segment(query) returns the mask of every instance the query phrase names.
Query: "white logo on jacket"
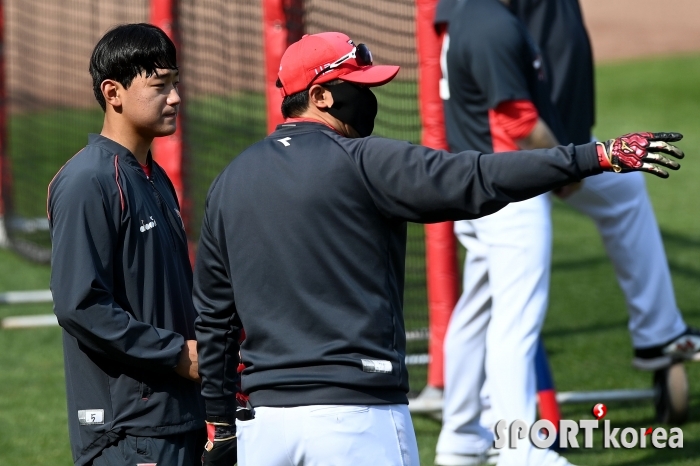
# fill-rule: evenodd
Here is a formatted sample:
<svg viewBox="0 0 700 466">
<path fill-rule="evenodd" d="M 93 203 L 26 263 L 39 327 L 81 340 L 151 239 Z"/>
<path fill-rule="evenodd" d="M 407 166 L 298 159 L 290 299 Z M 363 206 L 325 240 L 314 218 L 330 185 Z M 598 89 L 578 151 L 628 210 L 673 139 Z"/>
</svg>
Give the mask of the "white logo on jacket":
<svg viewBox="0 0 700 466">
<path fill-rule="evenodd" d="M 143 220 L 141 220 L 141 224 L 140 231 L 144 232 L 153 228 L 158 225 L 157 224 L 155 220 L 154 220 L 152 216 L 150 216 L 150 222 L 146 223 L 145 224 Z"/>
</svg>

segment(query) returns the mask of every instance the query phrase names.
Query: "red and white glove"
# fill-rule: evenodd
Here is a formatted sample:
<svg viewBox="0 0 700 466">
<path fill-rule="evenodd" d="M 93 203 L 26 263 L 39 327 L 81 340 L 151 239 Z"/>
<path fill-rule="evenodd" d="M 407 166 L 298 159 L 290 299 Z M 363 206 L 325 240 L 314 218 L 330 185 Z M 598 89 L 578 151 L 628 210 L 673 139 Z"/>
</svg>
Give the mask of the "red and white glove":
<svg viewBox="0 0 700 466">
<path fill-rule="evenodd" d="M 220 420 L 220 418 L 215 418 L 211 421 L 206 421 L 207 435 L 207 440 L 202 457 L 202 466 L 234 466 L 237 462 L 237 444 L 236 425 L 228 422 L 215 422 Z M 238 404 L 235 416 L 237 421 L 249 421 L 254 419 L 254 410 L 248 401 L 248 397 L 239 391 L 235 397 Z"/>
<path fill-rule="evenodd" d="M 598 158 L 601 167 L 607 171 L 623 172 L 636 171 L 645 171 L 663 178 L 669 177 L 667 172 L 656 165 L 675 170 L 679 169 L 681 165 L 661 154 L 669 154 L 681 160 L 684 156 L 683 151 L 668 142 L 680 141 L 683 137 L 681 133 L 665 132 L 655 133 L 643 132 L 641 133 L 632 133 L 603 142 L 597 142 Z"/>
<path fill-rule="evenodd" d="M 203 466 L 234 466 L 237 461 L 237 449 L 236 426 L 225 423 L 216 423 L 206 422 L 207 432 L 207 442 L 201 459 Z"/>
</svg>

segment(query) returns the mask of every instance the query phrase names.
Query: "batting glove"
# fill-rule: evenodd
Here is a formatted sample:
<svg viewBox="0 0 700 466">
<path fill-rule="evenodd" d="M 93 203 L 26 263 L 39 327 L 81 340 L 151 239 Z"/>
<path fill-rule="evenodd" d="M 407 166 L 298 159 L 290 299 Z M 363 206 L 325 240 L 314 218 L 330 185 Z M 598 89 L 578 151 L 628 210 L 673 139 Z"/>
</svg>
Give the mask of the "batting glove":
<svg viewBox="0 0 700 466">
<path fill-rule="evenodd" d="M 669 173 L 657 166 L 658 165 L 675 170 L 681 167 L 678 163 L 661 154 L 669 154 L 681 160 L 684 156 L 683 151 L 668 142 L 673 142 L 681 140 L 683 136 L 679 133 L 665 132 L 655 133 L 644 132 L 640 133 L 632 133 L 604 142 L 597 142 L 599 164 L 604 170 L 618 172 L 645 171 L 666 179 Z"/>
<path fill-rule="evenodd" d="M 236 426 L 224 423 L 214 423 L 206 422 L 208 439 L 202 457 L 202 466 L 234 466 L 237 461 L 237 447 Z"/>
</svg>

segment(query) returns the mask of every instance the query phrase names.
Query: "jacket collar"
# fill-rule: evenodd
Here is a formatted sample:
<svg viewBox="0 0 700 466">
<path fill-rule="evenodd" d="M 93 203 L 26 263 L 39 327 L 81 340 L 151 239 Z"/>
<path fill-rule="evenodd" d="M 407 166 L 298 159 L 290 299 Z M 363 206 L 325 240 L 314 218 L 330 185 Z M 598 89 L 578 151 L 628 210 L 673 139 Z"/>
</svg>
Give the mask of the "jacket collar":
<svg viewBox="0 0 700 466">
<path fill-rule="evenodd" d="M 330 130 L 337 134 L 344 136 L 334 128 L 324 122 L 317 120 L 305 118 L 290 118 L 283 123 L 278 125 L 275 130 L 275 133 L 280 132 L 286 132 L 293 131 L 296 129 L 307 131 L 314 130 Z"/>
<path fill-rule="evenodd" d="M 99 134 L 91 133 L 88 136 L 88 145 L 92 145 L 100 147 L 115 155 L 117 155 L 121 163 L 125 163 L 131 167 L 138 170 L 139 172 L 143 173 L 141 166 L 133 154 L 126 148 L 120 144 Z M 153 167 L 152 156 L 150 150 L 147 156 L 147 164 Z"/>
</svg>

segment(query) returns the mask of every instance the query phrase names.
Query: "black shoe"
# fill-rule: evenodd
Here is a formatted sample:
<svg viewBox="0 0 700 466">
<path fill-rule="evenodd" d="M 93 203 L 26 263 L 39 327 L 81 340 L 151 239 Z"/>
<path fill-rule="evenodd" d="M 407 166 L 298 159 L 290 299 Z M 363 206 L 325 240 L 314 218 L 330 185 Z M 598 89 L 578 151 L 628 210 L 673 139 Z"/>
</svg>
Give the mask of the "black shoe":
<svg viewBox="0 0 700 466">
<path fill-rule="evenodd" d="M 700 330 L 692 327 L 687 327 L 686 331 L 682 334 L 664 344 L 648 348 L 640 349 L 635 349 L 635 354 L 633 360 L 633 366 L 638 369 L 652 371 L 661 369 L 670 366 L 673 361 L 678 360 L 700 360 Z"/>
</svg>

